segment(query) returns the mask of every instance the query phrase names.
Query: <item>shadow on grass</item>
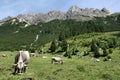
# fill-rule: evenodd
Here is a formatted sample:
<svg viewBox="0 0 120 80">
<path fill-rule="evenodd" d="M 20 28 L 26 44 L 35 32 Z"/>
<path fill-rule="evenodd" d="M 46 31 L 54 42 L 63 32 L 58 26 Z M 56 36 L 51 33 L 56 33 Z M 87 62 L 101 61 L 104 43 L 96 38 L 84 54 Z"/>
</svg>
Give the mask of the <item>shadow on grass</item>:
<svg viewBox="0 0 120 80">
<path fill-rule="evenodd" d="M 24 78 L 20 80 L 35 80 L 33 78 L 27 77 L 29 78 Z"/>
<path fill-rule="evenodd" d="M 120 37 L 120 31 L 119 33 L 113 34 L 111 35 L 118 37 Z"/>
</svg>

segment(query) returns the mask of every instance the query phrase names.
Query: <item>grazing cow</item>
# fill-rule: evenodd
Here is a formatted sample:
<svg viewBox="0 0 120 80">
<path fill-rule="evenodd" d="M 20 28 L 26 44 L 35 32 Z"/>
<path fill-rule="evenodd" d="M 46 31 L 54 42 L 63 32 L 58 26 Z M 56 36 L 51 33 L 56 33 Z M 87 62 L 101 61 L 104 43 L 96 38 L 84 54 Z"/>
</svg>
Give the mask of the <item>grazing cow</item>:
<svg viewBox="0 0 120 80">
<path fill-rule="evenodd" d="M 1 54 L 0 56 L 3 57 L 7 57 L 7 55 L 5 54 Z"/>
<path fill-rule="evenodd" d="M 35 57 L 37 55 L 34 53 L 30 53 L 31 58 L 32 56 Z"/>
<path fill-rule="evenodd" d="M 95 62 L 100 62 L 100 59 L 95 59 Z"/>
<path fill-rule="evenodd" d="M 17 70 L 19 75 L 20 74 L 24 72 L 26 72 L 26 68 L 30 58 L 29 52 L 27 51 L 19 51 L 17 55 L 15 57 L 15 62 L 13 66 L 14 68 L 14 73 L 12 74 L 16 74 L 16 72 Z"/>
<path fill-rule="evenodd" d="M 59 57 L 52 57 L 51 59 L 51 63 L 54 64 L 54 62 L 59 62 L 57 63 L 63 64 L 63 60 Z"/>
</svg>

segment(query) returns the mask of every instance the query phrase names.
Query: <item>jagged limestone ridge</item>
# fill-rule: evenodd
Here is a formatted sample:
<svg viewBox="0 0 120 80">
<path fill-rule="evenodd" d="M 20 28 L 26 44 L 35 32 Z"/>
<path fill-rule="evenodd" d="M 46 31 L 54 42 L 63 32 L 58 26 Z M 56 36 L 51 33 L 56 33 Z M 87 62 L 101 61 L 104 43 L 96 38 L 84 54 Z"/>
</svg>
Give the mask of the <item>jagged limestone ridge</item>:
<svg viewBox="0 0 120 80">
<path fill-rule="evenodd" d="M 95 16 L 100 17 L 101 17 L 105 16 L 109 14 L 109 12 L 106 8 L 100 9 L 102 10 L 91 8 L 86 8 L 82 9 L 84 8 L 80 8 L 77 6 L 73 6 L 65 13 L 60 11 L 54 10 L 49 12 L 45 14 L 41 13 L 36 14 L 30 13 L 32 14 L 21 14 L 13 18 L 17 18 L 21 23 L 21 21 L 25 22 L 29 24 L 36 24 L 40 22 L 48 22 L 56 19 L 61 20 L 69 19 L 80 20 L 90 20 L 94 18 Z M 2 22 L 10 19 L 13 17 L 8 17 L 0 21 L 1 24 Z"/>
</svg>

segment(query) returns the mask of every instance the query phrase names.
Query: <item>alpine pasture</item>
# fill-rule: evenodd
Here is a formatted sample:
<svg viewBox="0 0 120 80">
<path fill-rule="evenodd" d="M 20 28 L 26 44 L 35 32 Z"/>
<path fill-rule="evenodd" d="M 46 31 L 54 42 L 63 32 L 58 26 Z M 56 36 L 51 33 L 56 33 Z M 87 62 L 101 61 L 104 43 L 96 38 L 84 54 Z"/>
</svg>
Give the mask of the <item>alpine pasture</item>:
<svg viewBox="0 0 120 80">
<path fill-rule="evenodd" d="M 119 80 L 120 78 L 120 47 L 118 46 L 114 48 L 112 48 L 112 53 L 108 55 L 111 56 L 111 60 L 105 61 L 104 60 L 105 57 L 100 57 L 96 58 L 90 55 L 83 56 L 84 52 L 85 51 L 90 50 L 90 47 L 86 46 L 87 44 L 88 43 L 92 41 L 92 39 L 97 39 L 103 37 L 116 37 L 114 38 L 118 39 L 118 44 L 119 42 L 120 37 L 115 36 L 114 34 L 116 34 L 119 32 L 107 32 L 105 33 L 95 33 L 85 34 L 69 38 L 70 39 L 66 39 L 69 45 L 70 43 L 68 52 L 71 54 L 71 50 L 76 47 L 79 51 L 78 50 L 77 55 L 71 55 L 71 58 L 66 57 L 62 56 L 66 53 L 65 52 L 61 52 L 57 53 L 57 52 L 52 53 L 52 54 L 47 51 L 49 49 L 50 45 L 50 43 L 44 45 L 43 49 L 45 50 L 43 54 L 47 56 L 46 58 L 42 58 L 39 56 L 35 57 L 31 57 L 30 61 L 27 68 L 27 72 L 22 74 L 23 75 L 13 75 L 12 73 L 14 69 L 13 70 L 12 65 L 14 62 L 14 58 L 17 51 L 1 51 L 0 54 L 7 54 L 7 57 L 0 57 L 0 80 L 26 80 L 30 79 L 35 80 Z M 54 56 L 61 56 L 64 62 L 62 65 L 57 63 L 53 64 L 51 64 L 51 57 L 53 57 Z M 101 60 L 98 62 L 94 61 L 97 59 Z M 37 52 L 36 50 L 36 54 L 39 55 Z M 85 43 L 86 43 L 86 45 L 82 45 Z"/>
</svg>

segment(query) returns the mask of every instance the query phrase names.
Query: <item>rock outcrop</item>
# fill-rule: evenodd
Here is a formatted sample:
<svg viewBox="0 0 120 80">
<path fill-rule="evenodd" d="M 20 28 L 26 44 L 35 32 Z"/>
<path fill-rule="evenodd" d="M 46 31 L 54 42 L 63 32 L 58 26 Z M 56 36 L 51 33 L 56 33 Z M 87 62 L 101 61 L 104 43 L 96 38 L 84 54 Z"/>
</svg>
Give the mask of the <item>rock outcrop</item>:
<svg viewBox="0 0 120 80">
<path fill-rule="evenodd" d="M 87 8 L 83 9 L 76 6 L 72 6 L 67 12 L 66 15 L 68 19 L 82 20 L 90 20 L 94 18 L 95 16 L 100 17 L 104 16 L 110 13 L 109 12 L 106 8 L 104 8 L 102 10 L 90 8 Z"/>
<path fill-rule="evenodd" d="M 65 20 L 66 18 L 66 17 L 65 13 L 58 11 L 52 11 L 48 12 L 45 16 L 46 16 L 46 18 L 45 22 L 48 22 L 56 19 L 61 20 Z"/>
<path fill-rule="evenodd" d="M 29 24 L 36 24 L 40 22 L 48 22 L 56 19 L 61 20 L 69 19 L 80 20 L 88 20 L 95 19 L 93 18 L 97 16 L 98 17 L 103 17 L 109 14 L 109 12 L 106 8 L 100 9 L 102 10 L 90 8 L 85 8 L 85 9 L 77 7 L 78 6 L 72 6 L 66 13 L 59 11 L 54 11 L 56 10 L 52 11 L 51 11 L 45 14 L 41 13 L 35 14 L 23 14 L 25 15 L 21 14 L 13 18 L 17 18 L 21 23 L 21 21 L 25 22 Z M 1 21 L 0 22 L 5 21 L 11 19 L 11 17 L 7 17 L 9 18 L 6 18 Z"/>
</svg>

